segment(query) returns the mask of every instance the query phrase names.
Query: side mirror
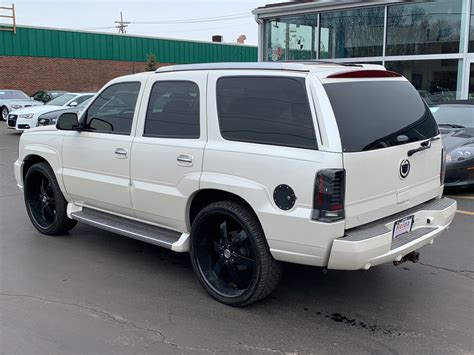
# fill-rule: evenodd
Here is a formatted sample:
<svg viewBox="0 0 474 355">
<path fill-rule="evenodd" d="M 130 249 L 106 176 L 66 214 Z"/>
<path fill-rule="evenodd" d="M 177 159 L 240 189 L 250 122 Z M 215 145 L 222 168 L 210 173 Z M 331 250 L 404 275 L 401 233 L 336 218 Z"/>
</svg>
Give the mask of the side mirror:
<svg viewBox="0 0 474 355">
<path fill-rule="evenodd" d="M 59 130 L 69 130 L 67 131 L 76 130 L 80 130 L 80 127 L 78 117 L 76 113 L 64 113 L 59 116 L 59 117 L 56 124 L 56 128 Z"/>
<path fill-rule="evenodd" d="M 78 103 L 74 101 L 75 102 L 72 102 L 67 106 L 74 107 L 78 106 Z"/>
</svg>

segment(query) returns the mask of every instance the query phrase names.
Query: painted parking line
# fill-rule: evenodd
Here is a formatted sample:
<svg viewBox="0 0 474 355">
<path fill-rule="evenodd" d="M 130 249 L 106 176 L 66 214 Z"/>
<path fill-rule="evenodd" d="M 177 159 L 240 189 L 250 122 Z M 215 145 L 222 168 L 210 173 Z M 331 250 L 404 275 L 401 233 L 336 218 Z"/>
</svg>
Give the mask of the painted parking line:
<svg viewBox="0 0 474 355">
<path fill-rule="evenodd" d="M 474 212 L 459 210 L 457 210 L 457 213 L 463 214 L 467 215 L 474 216 Z"/>
<path fill-rule="evenodd" d="M 474 200 L 474 196 L 467 196 L 451 195 L 447 195 L 447 197 L 453 198 L 466 199 L 470 200 Z"/>
</svg>

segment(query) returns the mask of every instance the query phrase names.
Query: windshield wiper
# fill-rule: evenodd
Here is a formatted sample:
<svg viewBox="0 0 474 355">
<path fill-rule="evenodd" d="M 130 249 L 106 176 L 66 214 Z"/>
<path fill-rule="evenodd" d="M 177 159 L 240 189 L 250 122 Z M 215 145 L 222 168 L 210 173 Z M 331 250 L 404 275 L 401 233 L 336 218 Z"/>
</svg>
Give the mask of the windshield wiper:
<svg viewBox="0 0 474 355">
<path fill-rule="evenodd" d="M 446 123 L 442 123 L 437 125 L 444 127 L 457 128 L 464 128 L 466 127 L 461 125 L 455 124 Z"/>
</svg>

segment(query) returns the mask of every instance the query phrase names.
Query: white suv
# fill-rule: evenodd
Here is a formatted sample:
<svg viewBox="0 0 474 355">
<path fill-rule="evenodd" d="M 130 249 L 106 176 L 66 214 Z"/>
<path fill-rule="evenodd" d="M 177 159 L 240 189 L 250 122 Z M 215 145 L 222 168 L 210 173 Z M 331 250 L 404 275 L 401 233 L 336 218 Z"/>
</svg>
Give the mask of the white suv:
<svg viewBox="0 0 474 355">
<path fill-rule="evenodd" d="M 231 305 L 246 305 L 266 296 L 276 288 L 282 273 L 281 261 L 346 270 L 366 269 L 387 262 L 416 261 L 416 249 L 429 244 L 449 226 L 455 214 L 456 201 L 443 197 L 443 150 L 437 126 L 429 110 L 411 84 L 404 78 L 379 66 L 320 63 L 221 64 L 170 66 L 156 71 L 117 78 L 106 85 L 79 118 L 73 113 L 62 114 L 56 127 L 39 127 L 22 134 L 15 170 L 18 186 L 23 189 L 28 214 L 33 224 L 41 233 L 53 235 L 68 232 L 78 221 L 180 252 L 190 252 L 193 267 L 203 287 L 218 301 Z"/>
</svg>

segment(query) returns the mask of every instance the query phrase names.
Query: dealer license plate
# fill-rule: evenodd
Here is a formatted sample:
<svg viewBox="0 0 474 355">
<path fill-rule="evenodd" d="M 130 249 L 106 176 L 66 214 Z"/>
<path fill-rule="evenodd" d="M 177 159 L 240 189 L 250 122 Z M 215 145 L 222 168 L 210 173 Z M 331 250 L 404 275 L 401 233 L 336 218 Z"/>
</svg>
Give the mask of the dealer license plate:
<svg viewBox="0 0 474 355">
<path fill-rule="evenodd" d="M 401 235 L 402 235 L 411 231 L 413 224 L 414 217 L 412 214 L 411 216 L 405 217 L 395 222 L 393 228 L 392 239 L 395 239 Z"/>
</svg>

